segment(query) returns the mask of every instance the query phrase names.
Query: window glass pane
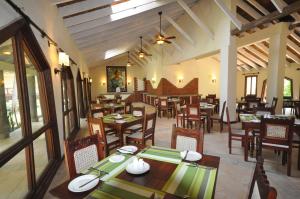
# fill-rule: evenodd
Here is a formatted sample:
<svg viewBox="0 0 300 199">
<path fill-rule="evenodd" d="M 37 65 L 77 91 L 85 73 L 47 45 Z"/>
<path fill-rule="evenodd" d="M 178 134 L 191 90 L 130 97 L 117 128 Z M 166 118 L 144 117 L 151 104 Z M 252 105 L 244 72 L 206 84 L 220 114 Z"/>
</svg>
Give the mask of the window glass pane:
<svg viewBox="0 0 300 199">
<path fill-rule="evenodd" d="M 75 124 L 74 111 L 70 111 L 69 114 L 69 118 L 70 122 L 69 120 L 70 128 L 70 132 L 72 132 L 74 130 L 75 126 Z"/>
<path fill-rule="evenodd" d="M 256 94 L 256 77 L 252 77 L 252 81 L 251 85 L 252 83 L 251 88 L 251 93 L 252 95 Z"/>
<path fill-rule="evenodd" d="M 73 79 L 67 79 L 67 90 L 68 94 L 67 92 L 68 98 L 68 110 L 70 110 L 72 108 L 73 104 L 72 100 L 73 98 L 72 99 L 73 93 L 73 89 L 72 85 L 73 86 L 71 81 L 73 81 Z"/>
<path fill-rule="evenodd" d="M 65 137 L 68 138 L 70 133 L 69 120 L 69 115 L 68 114 L 64 116 L 65 129 L 64 133 L 65 131 Z"/>
<path fill-rule="evenodd" d="M 20 106 L 18 96 L 18 91 L 17 87 L 16 74 L 15 70 L 13 53 L 12 40 L 10 39 L 0 45 L 0 153 L 11 146 L 22 138 L 21 122 L 20 111 Z"/>
<path fill-rule="evenodd" d="M 250 95 L 251 93 L 251 77 L 247 77 L 246 80 L 246 95 Z"/>
<path fill-rule="evenodd" d="M 26 52 L 25 51 L 24 58 L 25 56 L 26 73 L 28 92 L 29 97 L 30 113 L 31 117 L 32 131 L 35 132 L 39 129 L 45 124 L 43 107 L 41 105 L 41 100 L 44 100 L 40 98 L 42 97 L 40 94 L 41 84 L 39 75 L 33 61 L 32 62 L 29 56 L 28 56 Z"/>
<path fill-rule="evenodd" d="M 286 97 L 292 97 L 292 81 L 290 79 L 286 79 L 285 77 L 284 82 L 284 90 L 283 95 Z"/>
<path fill-rule="evenodd" d="M 28 191 L 28 186 L 26 168 L 25 154 L 25 150 L 23 150 L 15 156 L 3 166 L 0 169 L 0 194 L 1 192 L 0 198 L 11 199 L 24 198 Z"/>
<path fill-rule="evenodd" d="M 49 160 L 49 156 L 47 148 L 46 133 L 41 134 L 38 138 L 34 140 L 33 144 L 34 152 L 35 170 L 36 174 L 36 178 L 38 179 L 48 164 Z M 49 132 L 50 134 L 50 131 Z"/>
</svg>

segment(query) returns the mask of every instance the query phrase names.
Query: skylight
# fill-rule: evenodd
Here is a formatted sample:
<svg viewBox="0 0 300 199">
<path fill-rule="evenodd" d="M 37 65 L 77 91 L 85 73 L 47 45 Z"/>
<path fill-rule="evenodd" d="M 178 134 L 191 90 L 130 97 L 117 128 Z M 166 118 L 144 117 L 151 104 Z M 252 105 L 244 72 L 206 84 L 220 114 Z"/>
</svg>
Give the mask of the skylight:
<svg viewBox="0 0 300 199">
<path fill-rule="evenodd" d="M 112 50 L 107 50 L 105 53 L 104 58 L 105 60 L 121 54 L 127 51 L 123 49 L 110 49 Z"/>
</svg>

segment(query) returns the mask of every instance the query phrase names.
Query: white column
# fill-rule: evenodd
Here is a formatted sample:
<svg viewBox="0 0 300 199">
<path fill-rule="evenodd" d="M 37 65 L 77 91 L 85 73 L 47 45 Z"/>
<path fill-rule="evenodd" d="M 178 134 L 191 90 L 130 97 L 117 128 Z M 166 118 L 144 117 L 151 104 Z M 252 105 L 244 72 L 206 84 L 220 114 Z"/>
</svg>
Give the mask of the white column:
<svg viewBox="0 0 300 199">
<path fill-rule="evenodd" d="M 286 56 L 286 52 L 287 48 L 286 46 L 288 31 L 288 24 L 284 23 L 283 23 L 278 27 L 278 31 L 271 37 L 270 36 L 269 53 L 268 75 L 267 78 L 267 101 L 270 105 L 271 104 L 273 97 L 277 97 L 278 99 L 277 107 L 275 111 L 277 114 L 281 113 L 283 100 L 283 88 L 285 72 Z"/>
<path fill-rule="evenodd" d="M 221 56 L 220 77 L 220 110 L 222 110 L 222 106 L 224 101 L 226 101 L 226 105 L 229 109 L 230 117 L 231 122 L 236 120 L 236 77 L 237 55 L 236 38 L 230 36 L 229 42 L 225 42 L 227 43 L 222 46 L 221 51 Z M 225 112 L 223 120 L 227 122 L 226 114 Z"/>
</svg>

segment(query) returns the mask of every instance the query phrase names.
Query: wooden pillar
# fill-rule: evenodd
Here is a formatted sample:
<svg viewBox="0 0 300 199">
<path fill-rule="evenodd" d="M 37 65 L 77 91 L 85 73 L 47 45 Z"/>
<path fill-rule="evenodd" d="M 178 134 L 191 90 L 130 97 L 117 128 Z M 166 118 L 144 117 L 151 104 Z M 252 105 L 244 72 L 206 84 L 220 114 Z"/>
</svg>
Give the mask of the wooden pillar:
<svg viewBox="0 0 300 199">
<path fill-rule="evenodd" d="M 6 99 L 5 92 L 4 75 L 3 70 L 0 70 L 0 127 L 1 125 L 0 132 L 0 139 L 3 139 L 9 137 L 9 133 L 10 129 L 9 122 L 7 115 Z"/>
<path fill-rule="evenodd" d="M 275 113 L 280 114 L 282 109 L 283 101 L 283 89 L 285 72 L 286 56 L 286 52 L 287 48 L 286 46 L 288 31 L 288 24 L 284 23 L 282 23 L 278 28 L 278 29 L 274 35 L 270 38 L 269 51 L 269 63 L 268 67 L 267 86 L 267 101 L 270 105 L 271 104 L 273 97 L 277 97 L 278 99 L 277 107 L 276 108 Z"/>
</svg>

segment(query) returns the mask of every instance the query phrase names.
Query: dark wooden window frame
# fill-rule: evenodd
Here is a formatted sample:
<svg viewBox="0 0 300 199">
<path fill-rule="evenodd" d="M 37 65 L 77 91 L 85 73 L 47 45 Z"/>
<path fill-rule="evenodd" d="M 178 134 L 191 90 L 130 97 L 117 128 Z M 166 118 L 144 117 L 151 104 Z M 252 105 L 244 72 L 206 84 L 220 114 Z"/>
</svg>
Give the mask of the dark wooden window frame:
<svg viewBox="0 0 300 199">
<path fill-rule="evenodd" d="M 246 93 L 247 89 L 246 91 L 247 87 L 247 78 L 249 77 L 254 78 L 252 77 L 256 77 L 256 84 L 255 95 L 257 95 L 257 87 L 258 79 L 258 75 L 246 75 L 245 78 L 244 92 L 244 96 L 246 96 Z M 250 90 L 252 90 L 251 87 Z M 252 87 L 252 84 L 251 85 Z"/>
<path fill-rule="evenodd" d="M 75 96 L 75 91 L 74 80 L 71 69 L 70 67 L 64 67 L 61 72 L 61 85 L 62 99 L 63 119 L 63 125 L 64 139 L 74 139 L 76 135 L 79 130 L 78 119 L 76 103 Z M 69 137 L 66 137 L 65 126 L 65 116 L 72 112 L 73 110 L 74 124 L 74 129 L 70 132 Z M 65 102 L 64 96 L 67 96 L 72 100 L 72 107 L 69 108 L 68 100 L 66 100 L 67 103 L 65 108 L 64 100 Z M 68 96 L 68 88 L 69 89 L 71 89 L 71 96 Z M 71 88 L 68 87 L 68 82 L 67 84 L 68 79 L 71 83 Z M 63 94 L 63 86 L 65 86 L 65 94 Z M 66 108 L 67 106 L 67 110 Z"/>
<path fill-rule="evenodd" d="M 293 100 L 293 79 L 292 79 L 288 77 L 285 77 L 283 78 L 289 81 L 291 81 L 291 96 L 282 96 L 285 98 L 292 98 Z"/>
<path fill-rule="evenodd" d="M 49 107 L 55 107 L 55 105 L 50 66 L 47 61 L 29 25 L 24 19 L 22 19 L 15 21 L 0 30 L 0 44 L 9 39 L 12 39 L 13 52 L 17 82 L 19 96 L 20 110 L 20 114 L 22 121 L 22 130 L 23 138 L 8 148 L 0 154 L 0 167 L 1 167 L 23 150 L 25 149 L 26 165 L 27 170 L 28 188 L 29 191 L 26 196 L 28 198 L 41 198 L 50 184 L 61 162 L 61 155 L 58 130 L 57 125 L 56 113 L 55 109 Z M 45 109 L 44 114 L 45 124 L 41 128 L 34 132 L 32 132 L 30 116 L 29 98 L 28 95 L 26 75 L 26 68 L 24 58 L 24 51 L 27 51 L 27 55 L 31 58 L 35 65 L 41 81 L 41 95 L 44 95 L 41 104 Z M 34 153 L 33 142 L 44 133 L 45 133 L 47 144 L 47 148 L 49 163 L 38 179 L 36 179 L 35 170 Z M 25 50 L 24 46 L 28 47 Z"/>
<path fill-rule="evenodd" d="M 261 96 L 262 100 L 263 98 L 263 96 L 266 91 L 267 84 L 267 80 L 266 78 L 263 82 Z M 288 77 L 284 77 L 284 79 L 286 79 L 290 81 L 291 81 L 291 97 L 287 96 L 286 97 L 287 98 L 293 98 L 293 79 L 292 79 Z M 283 96 L 284 97 L 285 99 L 285 96 Z"/>
<path fill-rule="evenodd" d="M 80 70 L 78 70 L 76 81 L 77 81 L 77 93 L 78 109 L 78 114 L 80 118 L 85 118 L 84 104 L 83 97 L 83 90 L 82 88 L 83 84 L 83 79 L 82 81 Z"/>
</svg>

